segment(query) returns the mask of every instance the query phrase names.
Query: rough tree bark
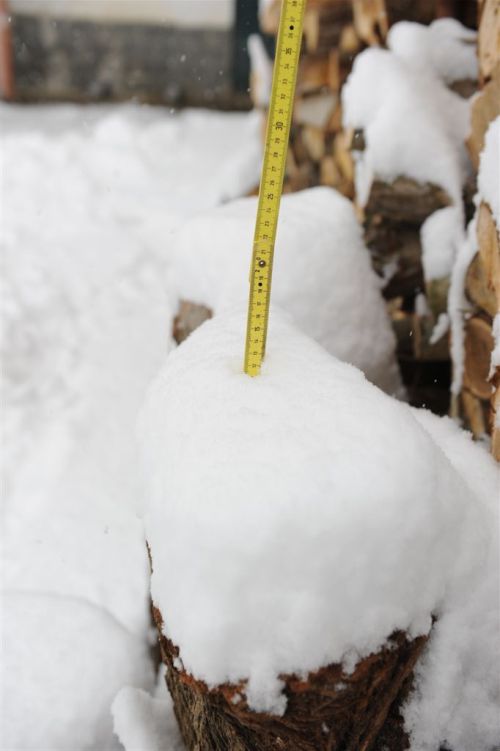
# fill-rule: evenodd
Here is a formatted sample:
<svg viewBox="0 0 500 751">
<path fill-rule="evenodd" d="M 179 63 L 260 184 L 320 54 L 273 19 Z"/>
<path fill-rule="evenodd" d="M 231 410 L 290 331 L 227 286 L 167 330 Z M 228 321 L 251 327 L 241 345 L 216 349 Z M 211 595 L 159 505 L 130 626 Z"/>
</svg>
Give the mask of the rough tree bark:
<svg viewBox="0 0 500 751">
<path fill-rule="evenodd" d="M 385 648 L 361 661 L 352 674 L 344 674 L 341 665 L 330 665 L 311 674 L 305 679 L 292 675 L 282 676 L 288 702 L 285 714 L 281 717 L 251 711 L 246 703 L 243 684 L 235 685 L 226 684 L 211 689 L 184 670 L 178 649 L 162 635 L 163 618 L 158 609 L 152 608 L 160 637 L 162 659 L 167 668 L 166 678 L 183 738 L 189 751 L 374 751 L 384 748 L 388 751 L 402 751 L 409 746 L 398 710 L 410 687 L 413 668 L 426 643 L 426 636 L 409 641 L 404 633 L 398 632 L 391 636 Z"/>
</svg>

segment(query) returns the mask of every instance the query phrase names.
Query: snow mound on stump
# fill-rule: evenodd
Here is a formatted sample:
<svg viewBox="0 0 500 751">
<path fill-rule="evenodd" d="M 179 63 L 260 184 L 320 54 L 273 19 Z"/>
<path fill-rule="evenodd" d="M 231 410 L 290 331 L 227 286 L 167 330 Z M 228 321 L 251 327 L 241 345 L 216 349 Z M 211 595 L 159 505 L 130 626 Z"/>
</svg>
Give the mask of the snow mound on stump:
<svg viewBox="0 0 500 751">
<path fill-rule="evenodd" d="M 466 586 L 472 569 L 482 561 L 484 532 L 474 495 L 405 405 L 390 398 L 368 383 L 357 369 L 335 359 L 273 311 L 266 359 L 261 376 L 253 380 L 241 372 L 246 315 L 235 313 L 214 317 L 171 354 L 148 397 L 142 423 L 148 493 L 146 531 L 153 558 L 152 597 L 165 619 L 165 635 L 179 647 L 185 669 L 211 685 L 248 679 L 247 698 L 254 709 L 281 713 L 284 709 L 279 674 L 304 673 L 344 659 L 352 666 L 357 659 L 378 649 L 395 629 L 407 630 L 412 637 L 429 631 L 432 618 L 456 586 Z"/>
<path fill-rule="evenodd" d="M 400 392 L 401 385 L 394 355 L 395 341 L 380 293 L 380 284 L 371 266 L 351 202 L 330 188 L 315 188 L 282 198 L 274 263 L 272 300 L 292 315 L 298 326 L 336 356 L 361 368 L 370 380 L 390 393 Z M 210 306 L 216 313 L 231 304 L 245 302 L 248 295 L 248 276 L 258 198 L 246 198 L 209 211 L 186 223 L 177 234 L 173 262 L 174 285 L 179 298 Z"/>
</svg>

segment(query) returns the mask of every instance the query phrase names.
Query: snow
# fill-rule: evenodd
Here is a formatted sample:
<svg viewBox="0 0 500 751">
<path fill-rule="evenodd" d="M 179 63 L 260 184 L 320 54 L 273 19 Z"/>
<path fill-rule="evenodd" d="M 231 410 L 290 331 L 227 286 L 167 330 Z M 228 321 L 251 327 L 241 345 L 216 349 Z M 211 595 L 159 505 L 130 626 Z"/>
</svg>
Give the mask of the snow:
<svg viewBox="0 0 500 751">
<path fill-rule="evenodd" d="M 355 160 L 357 200 L 363 206 L 367 201 L 372 180 L 376 177 L 389 182 L 402 175 L 412 178 L 417 181 L 434 183 L 445 189 L 456 206 L 461 203 L 461 188 L 467 174 L 468 162 L 464 144 L 469 128 L 469 103 L 451 91 L 432 71 L 416 67 L 394 52 L 380 49 L 367 49 L 356 57 L 352 71 L 342 91 L 343 121 L 345 127 L 364 130 L 366 149 L 362 152 L 354 152 Z"/>
<path fill-rule="evenodd" d="M 451 272 L 459 245 L 463 238 L 463 212 L 461 207 L 450 206 L 434 212 L 423 223 L 420 230 L 420 236 L 422 248 L 422 262 L 426 281 L 448 277 Z"/>
<path fill-rule="evenodd" d="M 114 731 L 126 751 L 185 751 L 173 710 L 173 704 L 166 687 L 163 671 L 160 671 L 158 684 L 154 696 L 144 690 L 126 686 L 120 691 L 113 702 L 112 708 Z"/>
<path fill-rule="evenodd" d="M 272 301 L 292 315 L 298 326 L 336 356 L 361 368 L 371 380 L 389 393 L 401 393 L 401 383 L 394 354 L 395 340 L 380 292 L 380 281 L 372 269 L 352 203 L 331 188 L 322 187 L 283 196 L 276 242 L 273 276 Z M 248 296 L 248 274 L 257 207 L 257 198 L 245 198 L 200 214 L 180 227 L 175 236 L 171 271 L 175 296 L 208 306 L 217 312 L 237 302 L 246 301 Z"/>
<path fill-rule="evenodd" d="M 429 340 L 429 343 L 432 345 L 436 344 L 444 335 L 448 333 L 450 326 L 450 321 L 448 313 L 440 313 Z"/>
<path fill-rule="evenodd" d="M 141 420 L 147 491 L 146 533 L 153 555 L 152 598 L 164 616 L 166 635 L 178 646 L 185 669 L 210 685 L 247 680 L 246 693 L 252 708 L 282 714 L 287 700 L 281 695 L 279 674 L 304 673 L 346 658 L 346 670 L 359 658 L 379 648 L 395 629 L 406 629 L 412 635 L 429 633 L 432 615 L 451 614 L 484 575 L 488 552 L 496 531 L 486 494 L 498 479 L 492 462 L 471 469 L 464 483 L 465 469 L 456 468 L 409 407 L 391 398 L 367 382 L 357 369 L 334 358 L 273 310 L 263 374 L 254 380 L 242 373 L 242 346 L 246 317 L 244 311 L 228 311 L 207 322 L 168 358 L 150 392 Z M 469 673 L 479 678 L 487 666 L 465 664 L 462 679 L 467 688 Z M 446 642 L 438 648 L 438 659 L 444 661 L 446 649 L 465 648 L 457 634 L 452 645 Z M 464 706 L 457 723 L 469 721 L 474 707 Z M 456 695 L 451 685 L 446 707 L 453 707 Z M 489 567 L 488 582 L 493 582 L 498 569 Z M 196 603 L 196 618 L 192 618 L 192 603 Z M 424 730 L 416 721 L 415 734 Z"/>
<path fill-rule="evenodd" d="M 480 162 L 478 174 L 478 191 L 480 196 L 490 207 L 497 226 L 498 231 L 500 232 L 500 115 L 490 124 L 485 135 L 485 143 L 484 148 L 480 156 Z"/>
<path fill-rule="evenodd" d="M 428 26 L 416 23 L 403 21 L 393 25 L 389 31 L 387 42 L 389 49 L 414 68 L 433 74 L 448 84 L 462 80 L 478 80 L 478 67 L 476 47 L 477 32 L 468 28 L 454 18 L 441 18 L 433 22 Z"/>
<path fill-rule="evenodd" d="M 2 693 L 2 749 L 6 751 L 33 750 L 59 751 L 94 748 L 100 751 L 119 748 L 112 736 L 112 726 L 109 708 L 117 691 L 125 684 L 147 687 L 152 686 L 153 676 L 145 644 L 132 635 L 108 612 L 79 597 L 63 597 L 35 591 L 31 592 L 7 592 L 2 594 L 3 680 Z"/>
<path fill-rule="evenodd" d="M 166 274 L 173 230 L 192 214 L 247 191 L 259 181 L 260 119 L 257 115 L 186 111 L 180 114 L 150 107 L 23 107 L 2 105 L 2 267 L 1 320 L 4 518 L 2 589 L 5 603 L 3 697 L 6 706 L 3 749 L 100 750 L 119 747 L 112 734 L 110 707 L 115 694 L 125 685 L 147 690 L 154 684 L 150 656 L 149 576 L 142 523 L 136 514 L 142 502 L 134 424 L 147 386 L 171 346 L 169 333 L 174 308 L 166 293 Z"/>
<path fill-rule="evenodd" d="M 251 84 L 252 88 L 252 100 L 256 106 L 264 108 L 268 107 L 272 86 L 273 64 L 268 55 L 261 36 L 257 34 L 251 34 L 247 40 L 247 46 L 250 62 L 252 80 Z"/>
<path fill-rule="evenodd" d="M 464 363 L 464 317 L 473 309 L 465 294 L 465 280 L 468 268 L 478 249 L 476 232 L 477 228 L 477 212 L 469 224 L 459 247 L 450 278 L 450 286 L 448 296 L 448 313 L 451 331 L 450 342 L 450 353 L 453 366 L 452 381 L 450 388 L 452 395 L 458 396 L 462 386 Z"/>
<path fill-rule="evenodd" d="M 500 574 L 498 541 L 499 527 L 500 468 L 482 446 L 472 441 L 471 435 L 459 429 L 451 419 L 438 417 L 425 410 L 413 410 L 414 416 L 433 438 L 467 486 L 473 491 L 478 503 L 477 512 L 485 517 L 491 530 L 490 540 L 485 542 L 486 558 L 473 583 L 450 597 L 440 613 L 426 651 L 417 668 L 417 689 L 405 711 L 406 726 L 412 731 L 412 751 L 433 751 L 445 740 L 454 751 L 491 751 L 500 745 L 500 649 L 498 639 L 500 628 Z"/>
</svg>

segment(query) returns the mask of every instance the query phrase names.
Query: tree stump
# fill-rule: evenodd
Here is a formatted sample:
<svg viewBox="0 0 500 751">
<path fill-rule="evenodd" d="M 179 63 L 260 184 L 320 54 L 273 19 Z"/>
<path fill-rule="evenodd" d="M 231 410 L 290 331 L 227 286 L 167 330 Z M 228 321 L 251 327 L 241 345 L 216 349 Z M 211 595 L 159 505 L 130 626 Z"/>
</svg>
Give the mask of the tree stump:
<svg viewBox="0 0 500 751">
<path fill-rule="evenodd" d="M 312 673 L 305 679 L 292 675 L 280 676 L 284 681 L 288 707 L 282 717 L 250 711 L 246 701 L 244 683 L 237 685 L 224 684 L 211 689 L 184 670 L 179 650 L 162 634 L 163 618 L 158 609 L 152 608 L 159 635 L 162 659 L 167 668 L 166 678 L 183 738 L 189 751 L 367 751 L 384 748 L 388 751 L 402 751 L 409 746 L 398 709 L 410 690 L 413 669 L 427 641 L 425 636 L 410 641 L 403 632 L 396 632 L 388 639 L 386 647 L 360 661 L 351 674 L 345 674 L 340 664 L 333 664 Z"/>
</svg>

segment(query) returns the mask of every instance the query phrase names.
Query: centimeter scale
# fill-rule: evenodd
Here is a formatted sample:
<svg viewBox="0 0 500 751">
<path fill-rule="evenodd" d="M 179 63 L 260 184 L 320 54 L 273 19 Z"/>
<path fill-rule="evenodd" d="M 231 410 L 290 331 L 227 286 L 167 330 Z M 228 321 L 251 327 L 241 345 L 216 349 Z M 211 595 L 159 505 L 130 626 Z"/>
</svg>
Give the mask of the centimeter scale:
<svg viewBox="0 0 500 751">
<path fill-rule="evenodd" d="M 302 35 L 302 27 L 306 0 L 282 0 L 281 14 L 274 66 L 272 88 L 268 115 L 265 148 L 254 237 L 252 261 L 250 273 L 250 288 L 244 371 L 251 376 L 259 375 L 266 348 L 274 248 L 286 161 Z"/>
</svg>

